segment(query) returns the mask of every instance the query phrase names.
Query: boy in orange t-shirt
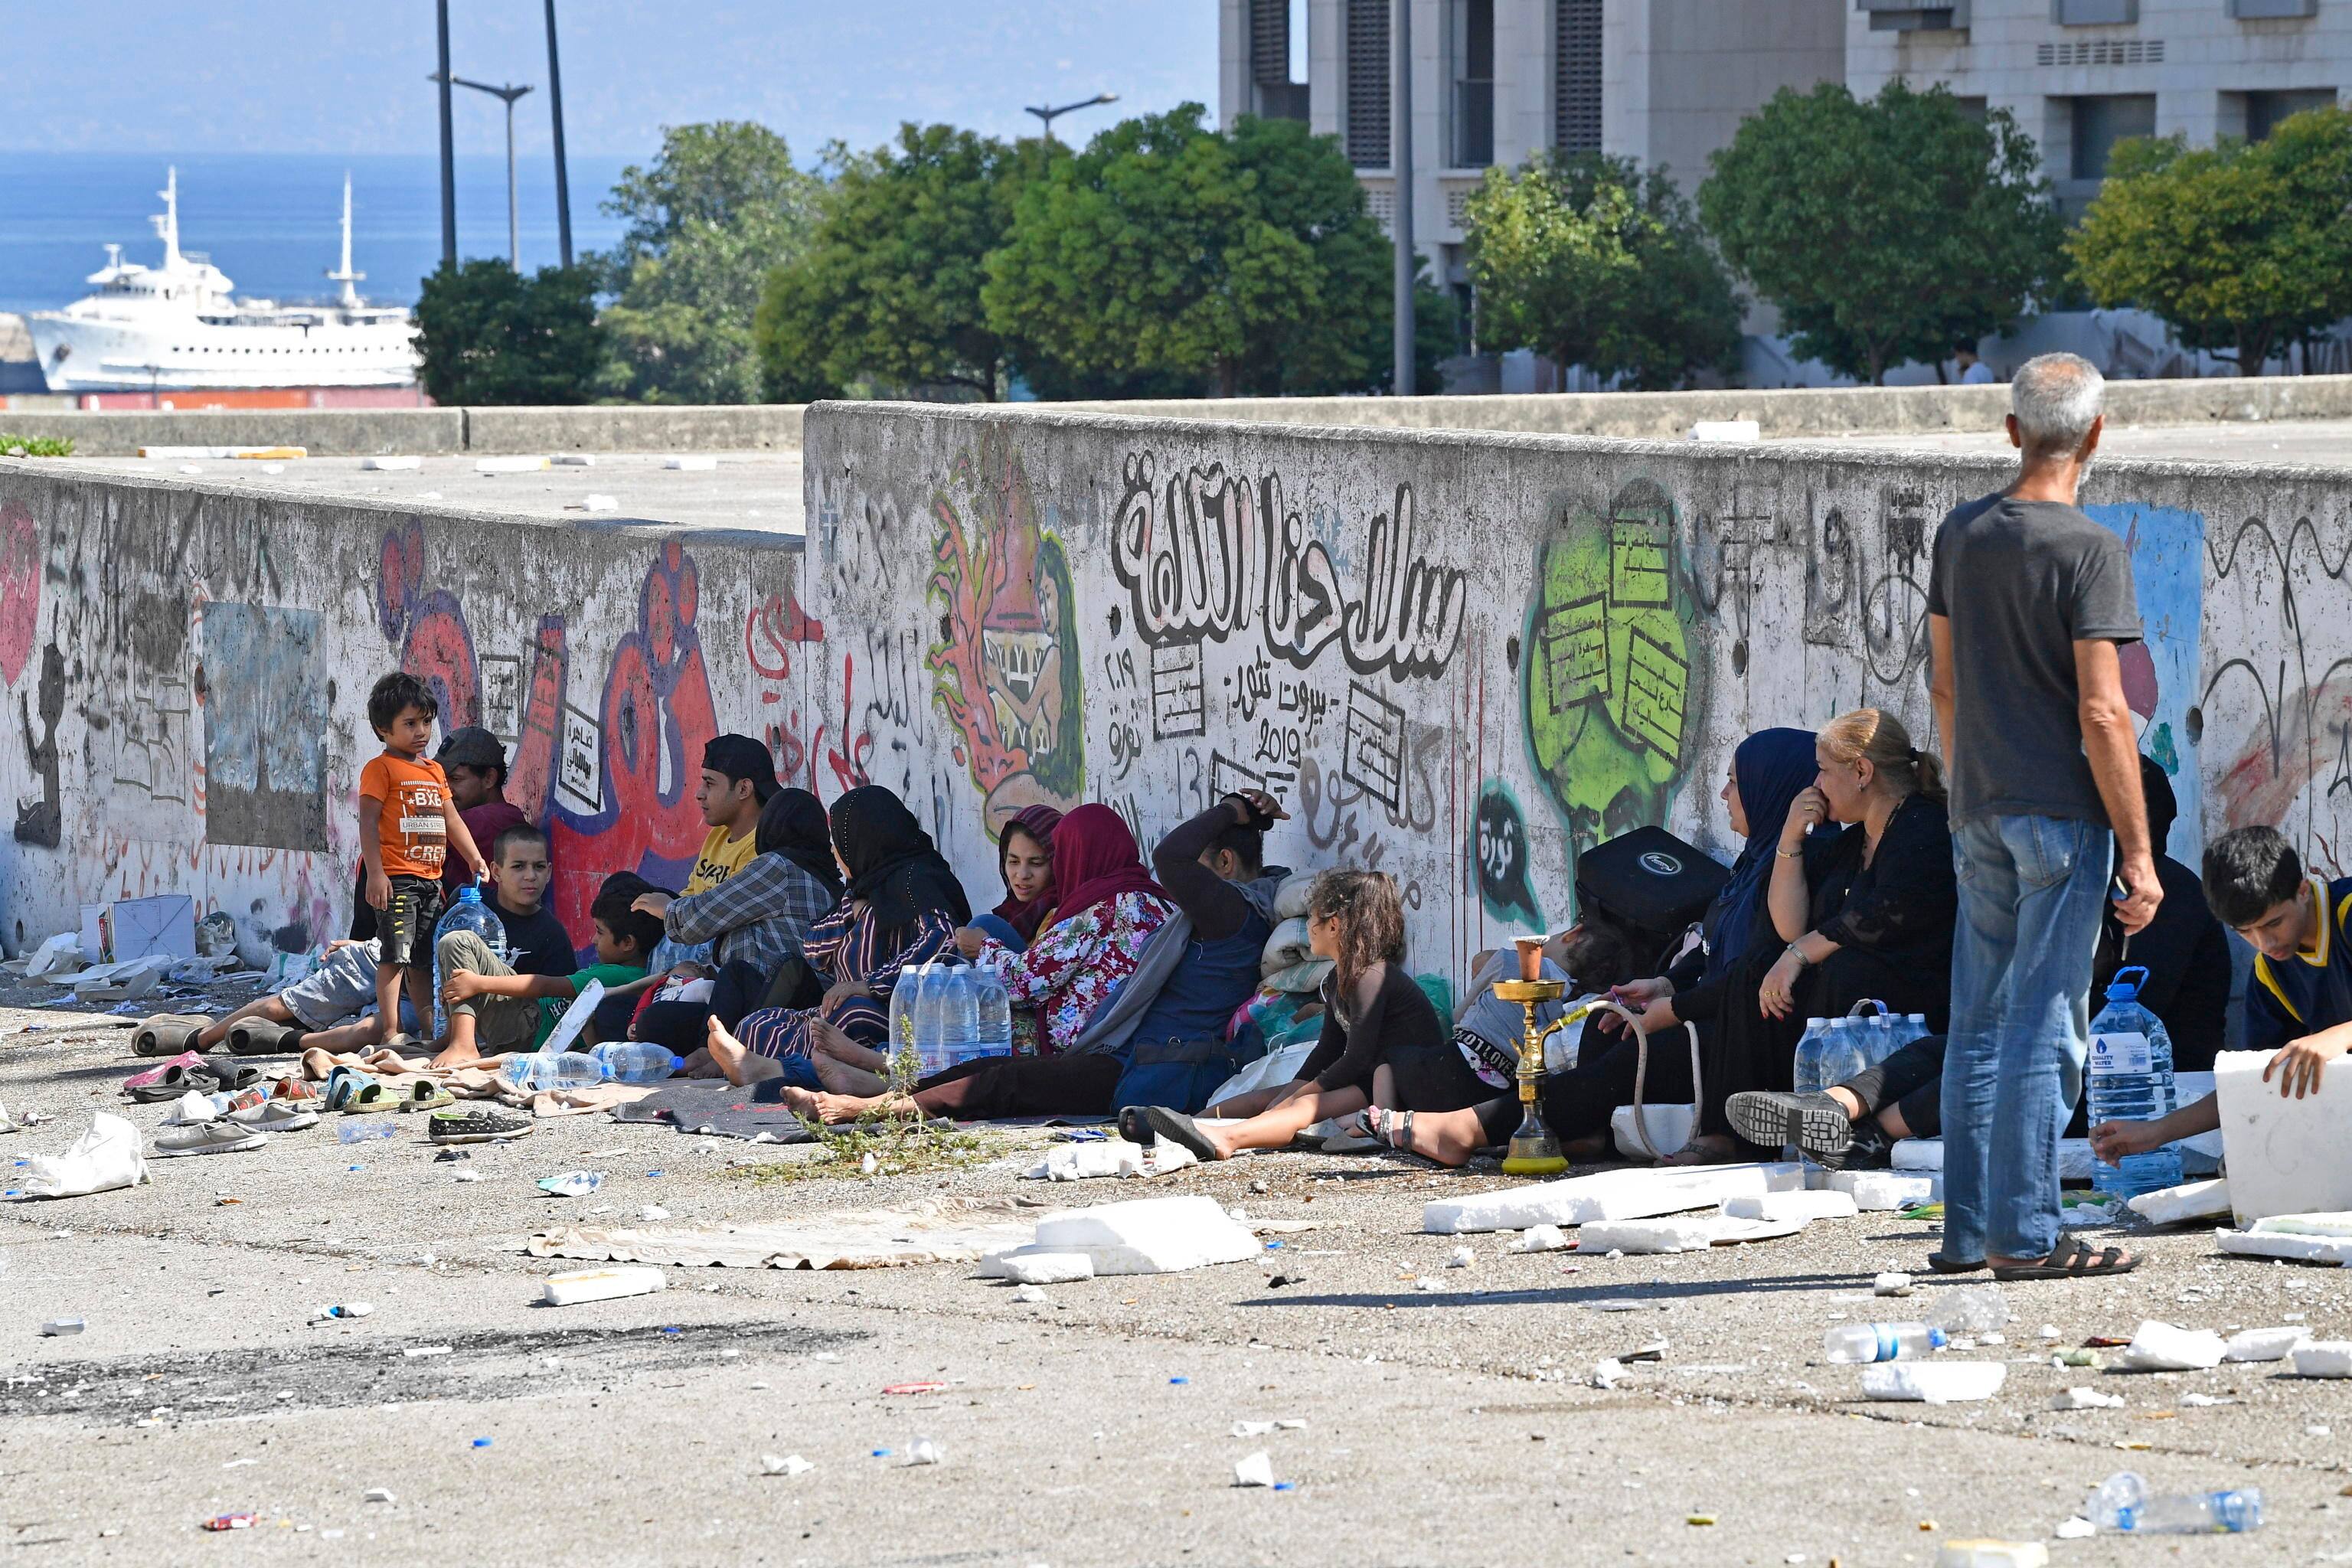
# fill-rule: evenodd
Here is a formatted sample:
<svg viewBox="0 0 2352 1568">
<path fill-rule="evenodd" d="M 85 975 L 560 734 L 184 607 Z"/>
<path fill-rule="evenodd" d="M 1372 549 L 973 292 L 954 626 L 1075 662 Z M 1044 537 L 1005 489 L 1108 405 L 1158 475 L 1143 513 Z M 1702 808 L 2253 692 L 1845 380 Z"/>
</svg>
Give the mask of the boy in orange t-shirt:
<svg viewBox="0 0 2352 1568">
<path fill-rule="evenodd" d="M 441 881 L 448 851 L 453 847 L 478 879 L 484 861 L 460 815 L 451 807 L 448 784 L 441 765 L 425 755 L 438 712 L 436 698 L 423 681 L 403 671 L 379 679 L 369 694 L 368 716 L 385 750 L 364 765 L 360 777 L 360 834 L 367 903 L 379 911 L 380 955 L 376 978 L 375 1038 L 383 1041 L 394 1026 L 404 977 L 419 1019 L 431 1016 L 436 929 L 441 911 Z"/>
</svg>

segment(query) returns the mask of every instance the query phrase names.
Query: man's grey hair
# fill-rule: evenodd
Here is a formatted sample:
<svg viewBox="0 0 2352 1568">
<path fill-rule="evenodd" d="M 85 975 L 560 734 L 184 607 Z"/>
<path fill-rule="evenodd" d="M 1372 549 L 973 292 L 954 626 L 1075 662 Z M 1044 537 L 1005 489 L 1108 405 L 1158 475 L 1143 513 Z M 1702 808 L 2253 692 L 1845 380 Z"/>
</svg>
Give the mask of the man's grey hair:
<svg viewBox="0 0 2352 1568">
<path fill-rule="evenodd" d="M 2011 381 L 2012 413 L 2018 423 L 2024 454 L 2029 460 L 2067 457 L 2080 448 L 2102 411 L 2105 377 L 2088 360 L 2071 353 L 2051 353 L 2032 358 L 2020 367 Z"/>
</svg>

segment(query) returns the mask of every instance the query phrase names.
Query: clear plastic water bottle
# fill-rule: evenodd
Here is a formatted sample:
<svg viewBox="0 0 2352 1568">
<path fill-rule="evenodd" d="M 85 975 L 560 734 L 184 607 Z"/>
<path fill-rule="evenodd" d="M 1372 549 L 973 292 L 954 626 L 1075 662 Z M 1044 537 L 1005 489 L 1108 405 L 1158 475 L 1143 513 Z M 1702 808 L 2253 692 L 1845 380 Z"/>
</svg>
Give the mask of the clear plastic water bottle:
<svg viewBox="0 0 2352 1568">
<path fill-rule="evenodd" d="M 893 1065 L 903 1053 L 917 1047 L 916 1024 L 919 997 L 923 976 L 930 966 L 927 963 L 902 967 L 892 989 L 888 1012 L 888 1039 L 887 1053 Z"/>
<path fill-rule="evenodd" d="M 1807 1019 L 1806 1028 L 1796 1047 L 1793 1064 L 1793 1087 L 1797 1092 L 1814 1092 L 1826 1088 L 1829 1081 L 1821 1078 L 1822 1059 L 1832 1026 L 1832 1020 L 1815 1017 Z"/>
<path fill-rule="evenodd" d="M 684 1060 L 662 1046 L 649 1042 L 624 1040 L 598 1045 L 588 1053 L 599 1065 L 606 1080 L 633 1086 L 662 1081 L 683 1068 Z"/>
<path fill-rule="evenodd" d="M 604 1068 L 593 1056 L 580 1052 L 541 1053 L 509 1057 L 503 1070 L 507 1083 L 524 1093 L 588 1089 L 604 1081 Z"/>
<path fill-rule="evenodd" d="M 1885 1027 L 1882 1019 L 1848 1017 L 1832 1020 L 1820 1052 L 1817 1070 L 1822 1089 L 1847 1081 L 1872 1065 L 1873 1032 L 1884 1037 Z"/>
<path fill-rule="evenodd" d="M 448 975 L 440 972 L 437 954 L 440 938 L 454 931 L 466 931 L 479 935 L 495 954 L 502 954 L 505 947 L 504 928 L 496 912 L 484 904 L 478 885 L 469 884 L 463 887 L 436 926 L 435 935 L 434 1037 L 446 1038 L 447 1028 L 446 1011 L 441 996 Z"/>
<path fill-rule="evenodd" d="M 952 1030 L 949 988 L 954 967 L 940 962 L 920 965 L 915 974 L 915 993 L 910 1001 L 909 1022 L 920 1075 L 927 1078 L 952 1065 L 946 1052 Z"/>
<path fill-rule="evenodd" d="M 937 1016 L 941 1031 L 938 1055 L 945 1066 L 952 1067 L 981 1055 L 980 1034 L 978 970 L 964 964 L 943 965 L 943 973 L 938 977 Z"/>
<path fill-rule="evenodd" d="M 1901 1322 L 1833 1324 L 1824 1334 L 1823 1346 L 1826 1360 L 1834 1364 L 1860 1364 L 1904 1359 L 1917 1359 L 1943 1347 L 1948 1341 L 1944 1330 L 1916 1321 Z"/>
<path fill-rule="evenodd" d="M 391 1117 L 371 1116 L 367 1117 L 346 1117 L 338 1122 L 338 1140 L 344 1145 L 393 1138 L 396 1131 Z"/>
<path fill-rule="evenodd" d="M 2175 1106 L 2172 1044 L 2162 1022 L 2136 1000 L 2148 971 L 2135 964 L 2118 971 L 2106 991 L 2106 1004 L 2091 1024 L 2091 1040 L 2085 1071 L 2090 1124 L 2113 1120 L 2147 1120 L 2168 1115 Z M 2092 1170 L 2093 1184 L 2101 1194 L 2125 1198 L 2179 1184 L 2182 1179 L 2181 1152 L 2175 1143 L 2126 1157 L 2116 1165 L 2095 1161 Z"/>
<path fill-rule="evenodd" d="M 992 970 L 978 966 L 972 971 L 977 1015 L 977 1056 L 993 1058 L 1010 1057 L 1013 1053 L 1011 1008 L 1005 986 Z"/>
<path fill-rule="evenodd" d="M 2130 1471 L 2112 1475 L 2093 1495 L 2087 1507 L 2093 1521 L 2102 1531 L 2124 1533 L 2242 1533 L 2257 1530 L 2262 1522 L 2262 1494 L 2259 1489 L 2231 1489 L 2198 1494 L 2151 1495 L 2143 1478 Z"/>
</svg>

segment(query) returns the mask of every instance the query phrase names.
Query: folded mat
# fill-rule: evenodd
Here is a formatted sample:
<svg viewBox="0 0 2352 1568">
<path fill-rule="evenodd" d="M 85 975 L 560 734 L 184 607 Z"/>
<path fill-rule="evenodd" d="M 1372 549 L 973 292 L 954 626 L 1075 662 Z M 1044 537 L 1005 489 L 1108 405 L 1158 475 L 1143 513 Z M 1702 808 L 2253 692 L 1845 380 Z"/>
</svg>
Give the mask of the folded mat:
<svg viewBox="0 0 2352 1568">
<path fill-rule="evenodd" d="M 755 1101 L 751 1089 L 718 1080 L 690 1080 L 669 1083 L 614 1110 L 615 1121 L 667 1123 L 687 1132 L 781 1143 L 797 1143 L 814 1141 L 808 1129 L 792 1111 L 780 1103 Z"/>
</svg>

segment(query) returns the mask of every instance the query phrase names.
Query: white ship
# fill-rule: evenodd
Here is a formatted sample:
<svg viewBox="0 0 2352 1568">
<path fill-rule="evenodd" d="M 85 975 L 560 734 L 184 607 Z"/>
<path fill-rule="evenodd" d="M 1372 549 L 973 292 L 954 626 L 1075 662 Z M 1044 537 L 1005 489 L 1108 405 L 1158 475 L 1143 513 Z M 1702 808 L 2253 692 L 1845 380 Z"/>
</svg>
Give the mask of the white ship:
<svg viewBox="0 0 2352 1568">
<path fill-rule="evenodd" d="M 350 180 L 344 184 L 341 268 L 324 275 L 342 285 L 340 300 L 314 306 L 231 297 L 232 281 L 202 253 L 180 249 L 174 167 L 161 195 L 166 209 L 151 219 L 164 245 L 161 267 L 123 262 L 119 245 L 108 245 L 109 265 L 86 279 L 98 291 L 57 310 L 30 313 L 26 320 L 47 385 L 52 392 L 231 390 L 287 387 L 407 385 L 416 380 L 415 329 L 405 308 L 365 304 L 353 286 L 364 276 L 352 267 Z"/>
</svg>

